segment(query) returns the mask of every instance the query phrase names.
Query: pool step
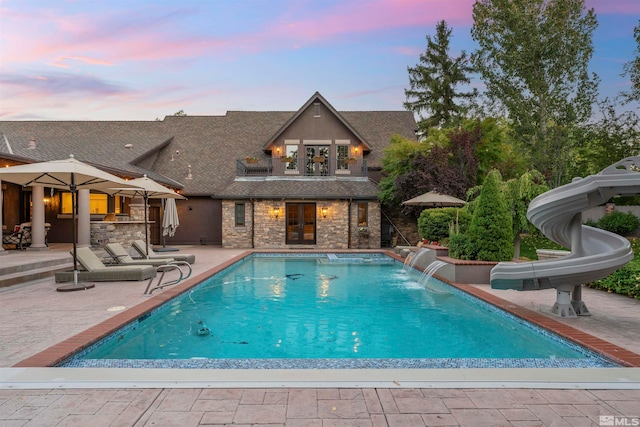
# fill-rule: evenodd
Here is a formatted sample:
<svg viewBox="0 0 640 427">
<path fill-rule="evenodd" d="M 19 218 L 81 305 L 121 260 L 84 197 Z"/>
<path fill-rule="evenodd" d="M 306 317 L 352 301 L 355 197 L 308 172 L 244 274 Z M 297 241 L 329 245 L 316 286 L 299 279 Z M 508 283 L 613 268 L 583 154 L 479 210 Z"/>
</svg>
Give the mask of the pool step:
<svg viewBox="0 0 640 427">
<path fill-rule="evenodd" d="M 3 267 L 0 267 L 0 288 L 41 279 L 52 277 L 56 272 L 66 270 L 73 268 L 72 258 L 70 257 L 67 259 L 42 260 L 37 262 Z"/>
</svg>

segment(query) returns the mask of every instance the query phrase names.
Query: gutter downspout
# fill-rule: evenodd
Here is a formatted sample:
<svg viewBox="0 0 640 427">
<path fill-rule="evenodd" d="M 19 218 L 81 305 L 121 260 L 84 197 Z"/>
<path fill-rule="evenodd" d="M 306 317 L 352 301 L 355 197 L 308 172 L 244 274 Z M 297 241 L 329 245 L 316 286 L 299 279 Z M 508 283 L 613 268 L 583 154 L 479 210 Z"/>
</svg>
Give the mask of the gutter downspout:
<svg viewBox="0 0 640 427">
<path fill-rule="evenodd" d="M 351 217 L 352 203 L 352 199 L 349 199 L 348 202 L 348 249 L 352 249 L 351 227 Z"/>
<path fill-rule="evenodd" d="M 255 250 L 255 200 L 252 198 L 250 198 L 251 206 L 251 248 Z"/>
</svg>

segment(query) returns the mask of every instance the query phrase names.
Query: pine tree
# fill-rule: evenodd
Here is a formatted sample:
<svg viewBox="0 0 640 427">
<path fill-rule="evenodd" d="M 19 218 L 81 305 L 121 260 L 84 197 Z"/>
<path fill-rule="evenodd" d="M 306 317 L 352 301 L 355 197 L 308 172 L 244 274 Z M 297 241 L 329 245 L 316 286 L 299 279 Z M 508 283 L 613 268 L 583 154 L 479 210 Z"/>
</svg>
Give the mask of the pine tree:
<svg viewBox="0 0 640 427">
<path fill-rule="evenodd" d="M 458 101 L 471 99 L 476 96 L 476 91 L 466 92 L 457 92 L 457 85 L 470 83 L 469 73 L 473 71 L 470 65 L 470 61 L 464 50 L 458 58 L 449 57 L 449 46 L 452 31 L 443 20 L 436 25 L 436 37 L 426 36 L 427 44 L 426 51 L 420 55 L 420 63 L 413 67 L 408 67 L 410 89 L 404 91 L 407 101 L 403 103 L 405 108 L 419 115 L 418 126 L 423 133 L 433 126 L 448 126 L 455 125 L 465 114 L 468 108 Z M 424 112 L 428 117 L 421 116 Z"/>
</svg>

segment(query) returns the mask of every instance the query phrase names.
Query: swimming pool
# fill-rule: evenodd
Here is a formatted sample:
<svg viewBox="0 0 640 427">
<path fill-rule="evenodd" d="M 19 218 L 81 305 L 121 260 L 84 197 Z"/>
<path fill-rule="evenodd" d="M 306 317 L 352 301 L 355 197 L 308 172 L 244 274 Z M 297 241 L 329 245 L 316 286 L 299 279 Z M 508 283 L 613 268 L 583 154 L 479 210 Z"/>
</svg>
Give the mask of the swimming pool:
<svg viewBox="0 0 640 427">
<path fill-rule="evenodd" d="M 419 271 L 405 271 L 402 264 L 382 254 L 254 254 L 210 278 L 180 297 L 160 307 L 62 364 L 68 367 L 266 368 L 416 368 L 487 367 L 607 367 L 618 366 L 610 361 L 551 333 L 529 324 L 439 281 L 422 282 Z"/>
</svg>

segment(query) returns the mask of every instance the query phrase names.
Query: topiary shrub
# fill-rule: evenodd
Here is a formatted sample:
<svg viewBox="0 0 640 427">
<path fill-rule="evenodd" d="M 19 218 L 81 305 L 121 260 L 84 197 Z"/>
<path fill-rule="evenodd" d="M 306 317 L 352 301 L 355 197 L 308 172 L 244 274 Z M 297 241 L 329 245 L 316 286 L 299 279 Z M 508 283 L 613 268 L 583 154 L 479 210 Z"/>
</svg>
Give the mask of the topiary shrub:
<svg viewBox="0 0 640 427">
<path fill-rule="evenodd" d="M 501 191 L 502 179 L 499 170 L 492 170 L 485 179 L 472 219 L 468 232 L 476 252 L 476 259 L 486 261 L 508 261 L 512 259 L 514 254 L 514 242 L 511 212 L 507 206 Z"/>
<path fill-rule="evenodd" d="M 632 213 L 630 212 L 625 213 L 616 211 L 602 217 L 596 224 L 597 227 L 623 236 L 627 236 L 633 233 L 640 225 L 640 219 Z"/>
<path fill-rule="evenodd" d="M 423 210 L 418 220 L 418 225 L 420 236 L 424 239 L 431 241 L 436 241 L 442 243 L 445 239 L 449 237 L 449 229 L 451 224 L 457 221 L 461 232 L 466 232 L 471 221 L 471 215 L 465 209 L 455 208 L 434 208 Z"/>
</svg>

